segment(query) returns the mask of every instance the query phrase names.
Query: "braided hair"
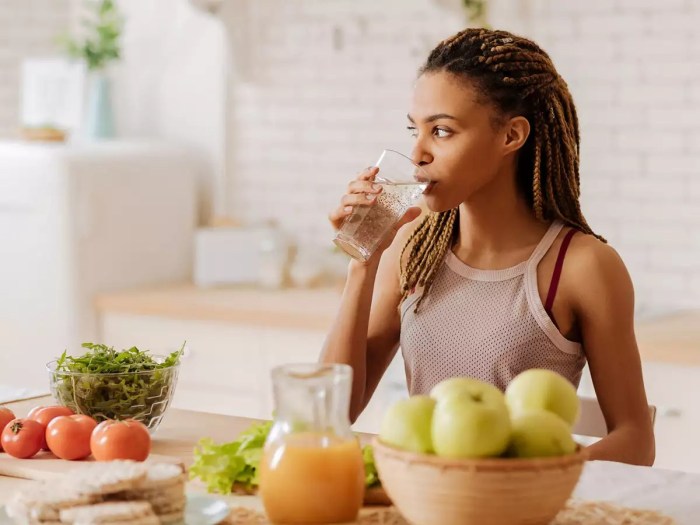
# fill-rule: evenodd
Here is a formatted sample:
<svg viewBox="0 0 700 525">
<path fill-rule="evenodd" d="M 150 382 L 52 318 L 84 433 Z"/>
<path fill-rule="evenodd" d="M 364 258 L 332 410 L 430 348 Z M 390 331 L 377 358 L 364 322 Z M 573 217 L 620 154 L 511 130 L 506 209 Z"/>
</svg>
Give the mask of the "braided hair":
<svg viewBox="0 0 700 525">
<path fill-rule="evenodd" d="M 579 148 L 580 140 L 577 115 L 572 97 L 565 82 L 558 74 L 549 56 L 534 42 L 504 31 L 479 28 L 469 28 L 440 43 L 430 54 L 420 73 L 447 72 L 470 81 L 482 101 L 491 103 L 498 111 L 500 119 L 518 115 L 527 118 L 531 126 L 531 132 L 518 157 L 516 178 L 519 189 L 525 196 L 536 218 L 542 221 L 557 219 L 579 231 L 593 235 L 605 242 L 603 238 L 593 233 L 580 210 Z M 457 238 L 458 208 L 427 215 L 409 238 L 402 250 L 401 288 L 403 300 L 418 287 L 424 287 L 423 293 L 416 304 L 416 311 L 427 294 L 445 254 Z"/>
</svg>

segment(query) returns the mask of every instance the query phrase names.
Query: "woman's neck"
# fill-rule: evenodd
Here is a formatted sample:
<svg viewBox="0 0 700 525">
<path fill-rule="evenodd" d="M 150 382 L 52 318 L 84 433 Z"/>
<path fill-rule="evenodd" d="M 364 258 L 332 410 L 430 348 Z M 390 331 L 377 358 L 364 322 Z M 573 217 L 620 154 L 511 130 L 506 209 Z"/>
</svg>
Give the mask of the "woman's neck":
<svg viewBox="0 0 700 525">
<path fill-rule="evenodd" d="M 480 267 L 499 266 L 513 258 L 518 259 L 527 254 L 536 246 L 550 225 L 539 221 L 516 186 L 514 173 L 511 177 L 506 176 L 497 178 L 494 182 L 481 190 L 468 201 L 461 204 L 459 208 L 459 234 L 453 252 L 464 262 Z"/>
</svg>

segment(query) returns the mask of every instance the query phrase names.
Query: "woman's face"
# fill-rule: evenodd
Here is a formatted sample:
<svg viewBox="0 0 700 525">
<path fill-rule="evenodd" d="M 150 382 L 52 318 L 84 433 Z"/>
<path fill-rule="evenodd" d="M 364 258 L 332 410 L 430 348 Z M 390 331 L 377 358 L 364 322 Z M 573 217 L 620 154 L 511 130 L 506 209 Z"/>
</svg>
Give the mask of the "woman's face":
<svg viewBox="0 0 700 525">
<path fill-rule="evenodd" d="M 416 84 L 411 109 L 408 115 L 409 127 L 415 138 L 412 156 L 414 162 L 423 166 L 431 181 L 424 195 L 427 206 L 433 211 L 445 211 L 456 207 L 463 202 L 467 202 L 496 178 L 500 171 L 506 151 L 505 126 L 494 125 L 498 121 L 496 111 L 491 105 L 479 102 L 476 91 L 469 83 L 446 72 L 421 74 Z"/>
</svg>

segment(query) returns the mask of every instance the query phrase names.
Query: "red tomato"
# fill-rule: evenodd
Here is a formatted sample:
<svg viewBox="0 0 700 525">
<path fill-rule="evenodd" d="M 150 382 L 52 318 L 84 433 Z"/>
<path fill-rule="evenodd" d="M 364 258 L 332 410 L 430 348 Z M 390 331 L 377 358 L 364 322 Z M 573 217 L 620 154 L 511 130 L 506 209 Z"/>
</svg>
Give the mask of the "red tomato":
<svg viewBox="0 0 700 525">
<path fill-rule="evenodd" d="M 108 420 L 99 424 L 92 433 L 90 447 L 94 458 L 99 461 L 107 461 L 119 459 L 141 461 L 147 460 L 151 447 L 151 438 L 147 427 L 138 421 L 132 420 L 118 421 Z"/>
<path fill-rule="evenodd" d="M 4 428 L 1 439 L 4 450 L 9 454 L 15 457 L 23 459 L 30 458 L 39 452 L 43 441 L 44 427 L 38 422 L 32 420 L 19 418 L 11 421 Z"/>
<path fill-rule="evenodd" d="M 90 437 L 93 430 L 97 424 L 94 419 L 86 415 L 73 415 L 69 416 L 59 416 L 52 419 L 46 428 L 46 441 L 49 448 L 56 456 L 62 459 L 73 460 L 82 459 L 90 455 Z"/>
<path fill-rule="evenodd" d="M 40 410 L 46 407 L 42 405 L 32 408 L 26 417 L 28 419 L 34 419 L 34 415 Z"/>
<path fill-rule="evenodd" d="M 55 405 L 57 406 L 43 406 L 33 410 L 33 414 L 27 416 L 28 419 L 32 419 L 48 427 L 49 422 L 56 417 L 61 416 L 69 416 L 75 414 L 69 407 Z"/>
<path fill-rule="evenodd" d="M 5 407 L 0 407 L 0 434 L 4 430 L 5 426 L 10 422 L 15 419 L 14 413 L 9 409 Z M 0 451 L 4 450 L 3 449 L 1 442 L 0 443 Z"/>
<path fill-rule="evenodd" d="M 46 428 L 50 422 L 50 421 L 59 416 L 67 416 L 74 415 L 74 413 L 70 408 L 62 406 L 40 406 L 31 410 L 27 418 L 38 422 Z M 41 450 L 49 450 L 45 438 Z"/>
</svg>

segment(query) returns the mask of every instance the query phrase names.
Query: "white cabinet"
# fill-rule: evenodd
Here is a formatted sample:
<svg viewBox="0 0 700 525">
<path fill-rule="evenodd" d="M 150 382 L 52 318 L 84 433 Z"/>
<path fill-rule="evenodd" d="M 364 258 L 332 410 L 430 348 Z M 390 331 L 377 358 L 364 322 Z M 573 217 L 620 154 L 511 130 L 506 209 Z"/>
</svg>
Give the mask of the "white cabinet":
<svg viewBox="0 0 700 525">
<path fill-rule="evenodd" d="M 103 312 L 101 320 L 101 342 L 117 347 L 127 347 L 136 345 L 160 354 L 174 351 L 187 339 L 186 348 L 173 406 L 181 408 L 259 418 L 270 418 L 274 407 L 270 370 L 276 366 L 288 363 L 317 361 L 326 335 L 325 331 L 261 326 L 222 321 L 182 320 L 163 317 L 109 312 Z M 389 403 L 407 394 L 400 354 L 377 389 L 370 404 L 354 426 L 356 431 L 377 432 L 383 414 Z"/>
<path fill-rule="evenodd" d="M 0 333 L 3 339 L 0 354 L 0 385 L 14 385 L 47 391 L 49 381 L 44 365 L 67 349 L 77 351 L 81 342 L 94 340 L 97 326 L 92 300 L 96 293 L 153 283 L 183 280 L 190 275 L 193 232 L 196 224 L 196 190 L 198 167 L 191 155 L 177 147 L 161 143 L 108 141 L 92 145 L 0 143 Z"/>
<path fill-rule="evenodd" d="M 256 376 L 256 380 L 262 384 L 262 394 L 264 406 L 264 417 L 271 418 L 274 406 L 273 393 L 270 372 L 273 368 L 284 364 L 299 363 L 312 363 L 318 361 L 320 353 L 326 334 L 320 331 L 314 330 L 284 329 L 269 327 L 260 328 L 261 351 L 264 356 L 264 365 Z"/>
<path fill-rule="evenodd" d="M 657 407 L 657 412 L 655 425 L 656 453 L 655 467 L 700 472 L 700 449 L 697 444 L 700 439 L 700 366 L 685 365 L 648 361 L 643 363 L 643 372 L 648 402 Z M 595 396 L 591 379 L 586 368 L 579 390 L 580 395 Z"/>
<path fill-rule="evenodd" d="M 164 354 L 177 350 L 186 340 L 186 346 L 173 405 L 182 408 L 250 417 L 263 417 L 266 412 L 261 377 L 264 365 L 264 359 L 261 349 L 262 342 L 258 329 L 247 326 L 213 321 L 192 321 L 150 316 L 122 314 L 110 314 L 103 317 L 101 325 L 101 341 L 109 345 L 121 348 L 135 345 L 157 354 Z"/>
</svg>

